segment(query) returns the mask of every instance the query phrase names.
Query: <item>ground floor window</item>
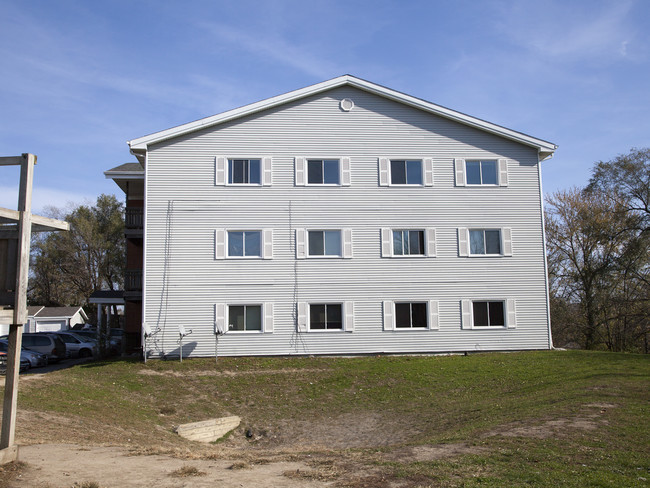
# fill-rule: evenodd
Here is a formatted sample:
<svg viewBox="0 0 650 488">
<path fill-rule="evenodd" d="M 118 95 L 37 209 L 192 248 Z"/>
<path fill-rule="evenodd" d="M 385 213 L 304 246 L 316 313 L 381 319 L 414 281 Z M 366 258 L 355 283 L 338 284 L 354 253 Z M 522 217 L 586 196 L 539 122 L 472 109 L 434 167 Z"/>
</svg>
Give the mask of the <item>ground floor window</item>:
<svg viewBox="0 0 650 488">
<path fill-rule="evenodd" d="M 230 330 L 235 331 L 262 331 L 262 309 L 261 305 L 230 305 L 228 308 L 228 315 Z"/>
<path fill-rule="evenodd" d="M 310 304 L 309 309 L 309 326 L 311 330 L 342 330 L 343 328 L 342 304 Z"/>
<path fill-rule="evenodd" d="M 427 328 L 427 306 L 426 302 L 411 302 L 405 303 L 395 302 L 395 328 Z"/>
<path fill-rule="evenodd" d="M 472 301 L 473 313 L 473 325 L 476 327 L 505 327 L 505 320 L 504 301 Z"/>
</svg>

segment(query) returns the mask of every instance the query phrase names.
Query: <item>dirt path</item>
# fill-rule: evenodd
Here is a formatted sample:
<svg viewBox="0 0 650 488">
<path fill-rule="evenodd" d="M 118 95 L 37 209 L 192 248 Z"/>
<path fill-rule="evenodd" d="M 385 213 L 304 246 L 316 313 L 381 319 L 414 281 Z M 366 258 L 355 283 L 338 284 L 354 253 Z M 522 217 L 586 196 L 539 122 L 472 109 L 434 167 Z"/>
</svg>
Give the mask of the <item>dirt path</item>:
<svg viewBox="0 0 650 488">
<path fill-rule="evenodd" d="M 332 486 L 332 482 L 325 482 L 284 476 L 285 472 L 309 471 L 310 467 L 300 462 L 274 462 L 266 464 L 251 464 L 229 460 L 184 460 L 162 455 L 132 456 L 124 449 L 113 447 L 86 447 L 61 444 L 42 444 L 19 447 L 19 460 L 28 463 L 20 478 L 13 482 L 11 488 L 41 488 L 80 487 L 94 482 L 101 488 L 155 487 L 159 488 L 202 487 L 249 487 L 272 488 L 285 487 L 318 488 Z M 185 467 L 186 476 L 174 476 L 181 473 Z"/>
</svg>

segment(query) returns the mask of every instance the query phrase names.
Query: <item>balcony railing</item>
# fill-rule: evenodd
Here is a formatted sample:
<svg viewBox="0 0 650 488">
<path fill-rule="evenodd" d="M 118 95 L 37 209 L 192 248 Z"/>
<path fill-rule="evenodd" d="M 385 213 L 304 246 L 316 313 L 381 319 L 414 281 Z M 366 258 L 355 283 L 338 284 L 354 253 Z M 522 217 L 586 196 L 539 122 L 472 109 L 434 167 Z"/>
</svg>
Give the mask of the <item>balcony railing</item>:
<svg viewBox="0 0 650 488">
<path fill-rule="evenodd" d="M 125 229 L 143 229 L 143 207 L 127 207 L 125 210 Z"/>
<path fill-rule="evenodd" d="M 128 269 L 125 271 L 124 290 L 127 291 L 142 291 L 142 269 Z"/>
</svg>

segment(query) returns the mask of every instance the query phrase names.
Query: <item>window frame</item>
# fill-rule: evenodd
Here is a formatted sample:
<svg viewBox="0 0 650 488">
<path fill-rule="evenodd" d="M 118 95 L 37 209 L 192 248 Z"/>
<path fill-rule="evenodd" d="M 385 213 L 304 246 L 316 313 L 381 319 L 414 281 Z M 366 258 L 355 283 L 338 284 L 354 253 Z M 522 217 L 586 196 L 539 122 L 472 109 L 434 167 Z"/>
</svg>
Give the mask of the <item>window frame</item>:
<svg viewBox="0 0 650 488">
<path fill-rule="evenodd" d="M 487 257 L 504 256 L 504 251 L 503 232 L 501 228 L 468 228 L 468 255 L 471 257 Z M 499 233 L 499 239 L 498 237 L 499 247 L 499 253 L 488 253 L 487 250 L 488 244 L 487 246 L 486 232 L 495 232 L 495 231 Z M 472 253 L 472 232 L 482 232 L 483 238 L 483 253 Z"/>
<path fill-rule="evenodd" d="M 311 300 L 307 301 L 300 301 L 296 303 L 296 328 L 298 332 L 303 333 L 349 333 L 354 332 L 354 302 L 343 300 Z M 311 305 L 340 305 L 341 309 L 342 329 L 311 329 Z"/>
<path fill-rule="evenodd" d="M 423 187 L 425 182 L 424 169 L 424 163 L 422 159 L 409 159 L 389 158 L 389 186 L 398 187 Z M 420 183 L 408 183 L 408 171 L 407 167 L 409 162 L 418 162 L 420 166 Z M 393 162 L 404 162 L 404 172 L 406 183 L 393 183 Z"/>
<path fill-rule="evenodd" d="M 302 156 L 296 156 L 294 159 L 294 186 L 299 187 L 325 187 L 334 188 L 351 186 L 351 156 L 345 156 L 324 157 L 320 156 L 308 157 Z M 339 182 L 337 184 L 331 183 L 308 183 L 308 165 L 309 161 L 338 161 L 338 178 Z"/>
<path fill-rule="evenodd" d="M 427 255 L 427 233 L 426 229 L 391 229 L 391 236 L 392 256 L 399 258 L 424 257 L 428 256 Z M 410 232 L 417 232 L 421 234 L 422 252 L 418 254 L 410 253 L 405 253 L 397 254 L 395 247 L 395 232 L 401 232 L 403 237 L 405 232 L 408 233 L 409 245 L 410 249 Z M 404 240 L 402 240 L 402 252 L 404 249 Z"/>
<path fill-rule="evenodd" d="M 296 259 L 349 259 L 353 258 L 353 233 L 351 228 L 307 228 L 295 229 L 295 247 Z M 333 231 L 339 232 L 340 238 L 340 247 L 338 255 L 326 254 L 309 254 L 309 232 L 325 232 Z M 325 237 L 323 240 L 323 248 L 325 252 Z"/>
<path fill-rule="evenodd" d="M 429 227 L 424 228 L 420 227 L 404 228 L 397 227 L 395 228 L 381 228 L 380 232 L 381 246 L 381 257 L 393 257 L 401 259 L 406 259 L 433 258 L 437 256 L 437 248 L 436 229 Z M 418 231 L 424 233 L 424 243 L 423 254 L 396 254 L 394 246 L 394 231 Z"/>
<path fill-rule="evenodd" d="M 226 186 L 250 186 L 254 187 L 263 186 L 264 172 L 264 158 L 250 157 L 228 157 L 226 161 Z M 231 181 L 233 178 L 233 166 L 235 161 L 247 161 L 248 177 L 249 182 L 242 182 L 242 183 Z M 250 167 L 251 161 L 258 161 L 259 167 L 259 183 L 250 183 Z"/>
<path fill-rule="evenodd" d="M 214 260 L 259 260 L 257 259 L 269 260 L 273 259 L 273 229 L 267 228 L 259 229 L 226 228 L 214 229 Z M 229 246 L 230 232 L 260 232 L 260 248 L 261 254 L 258 256 L 229 256 Z"/>
<path fill-rule="evenodd" d="M 484 227 L 474 226 L 472 227 L 460 227 L 457 229 L 458 245 L 458 256 L 462 257 L 490 259 L 502 257 L 513 257 L 513 247 L 512 228 L 508 227 Z M 472 231 L 499 231 L 500 237 L 500 254 L 475 254 L 471 252 L 471 241 L 470 237 Z M 484 249 L 485 247 L 485 237 L 484 239 Z"/>
<path fill-rule="evenodd" d="M 401 300 L 388 300 L 382 302 L 383 331 L 435 331 L 439 330 L 439 301 L 426 299 L 414 299 L 409 301 Z M 427 323 L 425 327 L 397 327 L 396 304 L 404 304 L 407 303 L 411 304 L 416 303 L 424 303 L 426 306 L 426 317 Z"/>
<path fill-rule="evenodd" d="M 506 298 L 502 297 L 485 297 L 461 300 L 461 329 L 482 330 L 498 330 L 517 329 L 516 300 L 512 298 Z M 489 321 L 489 303 L 502 303 L 502 308 L 504 321 L 504 325 L 475 325 L 475 312 L 474 303 L 488 303 L 488 308 L 487 312 Z"/>
<path fill-rule="evenodd" d="M 309 302 L 307 309 L 307 325 L 308 331 L 313 332 L 340 332 L 345 330 L 345 307 L 343 302 L 329 302 L 325 301 L 323 302 Z M 315 306 L 325 306 L 325 313 L 326 327 L 322 329 L 318 328 L 312 328 L 312 318 L 313 310 L 311 308 Z M 327 328 L 327 308 L 334 306 L 338 306 L 340 310 L 341 324 L 341 328 Z"/>
<path fill-rule="evenodd" d="M 342 186 L 341 182 L 342 178 L 342 166 L 340 158 L 305 158 L 305 186 L 318 187 L 338 187 Z M 325 175 L 325 161 L 336 161 L 337 165 L 337 173 L 338 183 L 324 183 Z M 321 175 L 323 182 L 321 183 L 309 183 L 309 162 L 321 162 Z"/>
<path fill-rule="evenodd" d="M 499 168 L 500 164 L 498 159 L 491 159 L 488 158 L 484 159 L 465 159 L 465 176 L 466 186 L 473 187 L 496 187 L 500 186 L 500 181 Z M 469 173 L 468 168 L 468 163 L 479 163 L 479 172 L 481 183 L 469 183 L 468 178 Z M 484 183 L 483 172 L 483 163 L 494 163 L 494 173 L 495 183 Z"/>
<path fill-rule="evenodd" d="M 253 333 L 256 334 L 264 332 L 264 325 L 265 315 L 264 304 L 260 303 L 227 303 L 226 306 L 226 317 L 228 329 L 229 333 L 240 333 L 249 334 Z M 244 330 L 237 330 L 233 328 L 230 328 L 230 315 L 232 307 L 244 307 L 244 327 L 246 327 L 246 310 L 251 307 L 259 307 L 260 315 L 260 329 L 255 329 L 249 330 L 245 328 Z"/>
<path fill-rule="evenodd" d="M 226 255 L 226 259 L 262 259 L 264 255 L 264 249 L 265 245 L 264 238 L 264 230 L 250 230 L 228 229 L 225 231 L 226 235 L 225 249 Z M 246 247 L 246 233 L 257 233 L 259 236 L 259 255 L 245 255 Z M 242 240 L 243 246 L 242 250 L 244 254 L 240 256 L 230 254 L 230 245 L 231 233 L 243 233 Z"/>
<path fill-rule="evenodd" d="M 273 333 L 274 325 L 274 302 L 254 302 L 239 300 L 216 303 L 214 305 L 214 333 L 226 331 L 226 335 L 233 334 L 248 334 Z M 229 329 L 230 315 L 229 306 L 261 306 L 261 330 L 244 330 L 242 331 Z"/>
<path fill-rule="evenodd" d="M 455 183 L 455 187 L 464 187 L 477 188 L 479 187 L 486 188 L 509 187 L 509 176 L 508 159 L 488 157 L 484 158 L 454 158 L 453 163 L 454 163 Z M 468 179 L 467 162 L 492 162 L 496 162 L 496 183 L 482 183 L 483 179 L 483 169 L 481 164 L 480 169 L 481 179 L 481 183 L 468 183 Z"/>
<path fill-rule="evenodd" d="M 343 237 L 341 229 L 308 229 L 306 232 L 306 257 L 311 258 L 343 258 Z M 338 254 L 326 254 L 327 246 L 326 237 L 327 233 L 332 233 L 334 232 L 338 232 L 339 240 L 339 247 Z M 322 233 L 322 238 L 323 254 L 312 254 L 310 247 L 310 238 L 312 234 Z"/>
</svg>

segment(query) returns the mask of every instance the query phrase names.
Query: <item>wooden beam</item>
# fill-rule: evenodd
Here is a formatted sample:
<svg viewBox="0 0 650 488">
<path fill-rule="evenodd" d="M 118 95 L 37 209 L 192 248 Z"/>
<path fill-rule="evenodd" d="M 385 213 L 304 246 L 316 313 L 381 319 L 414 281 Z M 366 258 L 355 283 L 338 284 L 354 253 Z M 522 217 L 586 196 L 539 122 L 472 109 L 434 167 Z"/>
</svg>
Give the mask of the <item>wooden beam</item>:
<svg viewBox="0 0 650 488">
<path fill-rule="evenodd" d="M 27 313 L 26 300 L 29 264 L 31 231 L 31 209 L 34 165 L 36 159 L 34 155 L 28 154 L 23 159 L 21 167 L 18 206 L 19 216 L 18 229 L 19 233 L 18 246 L 18 253 L 15 290 L 16 290 L 13 322 L 10 326 L 8 342 L 7 365 L 3 406 L 2 429 L 0 435 L 0 450 L 8 449 L 14 445 L 19 376 L 23 326 L 27 321 Z"/>
<path fill-rule="evenodd" d="M 69 223 L 55 219 L 50 218 L 37 215 L 31 215 L 32 231 L 40 232 L 40 231 L 69 230 Z M 16 222 L 20 221 L 20 211 L 0 207 L 0 220 L 7 222 Z"/>
<path fill-rule="evenodd" d="M 20 165 L 22 164 L 24 160 L 24 156 L 13 156 L 9 157 L 0 157 L 0 166 L 16 165 Z"/>
</svg>

